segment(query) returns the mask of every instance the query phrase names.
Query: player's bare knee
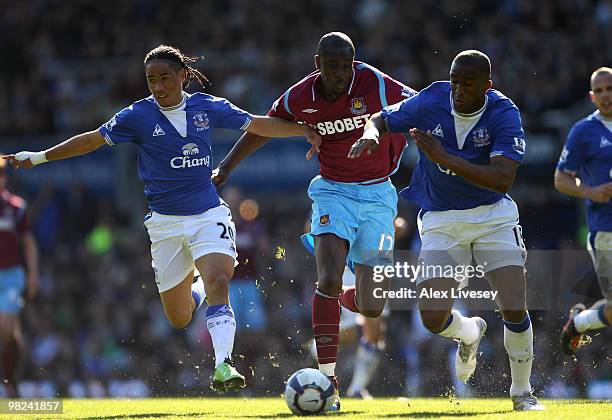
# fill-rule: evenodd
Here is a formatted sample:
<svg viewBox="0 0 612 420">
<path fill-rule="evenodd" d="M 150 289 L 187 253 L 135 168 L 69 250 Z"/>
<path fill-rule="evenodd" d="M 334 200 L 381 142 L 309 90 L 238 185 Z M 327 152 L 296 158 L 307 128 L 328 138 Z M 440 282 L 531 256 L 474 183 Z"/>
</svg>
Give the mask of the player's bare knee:
<svg viewBox="0 0 612 420">
<path fill-rule="evenodd" d="M 523 321 L 527 315 L 527 311 L 524 309 L 519 309 L 517 310 L 502 310 L 502 315 L 504 320 L 508 322 L 515 323 L 519 323 Z"/>
<path fill-rule="evenodd" d="M 423 326 L 431 332 L 436 334 L 442 331 L 445 324 L 447 320 L 450 315 L 450 312 L 442 311 L 425 310 L 421 310 L 420 313 L 422 321 Z"/>
<path fill-rule="evenodd" d="M 205 283 L 206 294 L 212 296 L 226 296 L 229 292 L 229 285 L 231 278 L 227 274 L 224 273 L 208 276 Z"/>
<path fill-rule="evenodd" d="M 183 311 L 179 313 L 169 314 L 167 312 L 167 318 L 173 328 L 178 329 L 182 329 L 186 327 L 190 323 L 192 316 L 192 311 Z"/>
<path fill-rule="evenodd" d="M 331 275 L 327 274 L 324 274 L 320 276 L 319 275 L 318 280 L 317 289 L 323 293 L 329 296 L 339 296 L 342 291 L 342 281 L 341 277 Z"/>
</svg>

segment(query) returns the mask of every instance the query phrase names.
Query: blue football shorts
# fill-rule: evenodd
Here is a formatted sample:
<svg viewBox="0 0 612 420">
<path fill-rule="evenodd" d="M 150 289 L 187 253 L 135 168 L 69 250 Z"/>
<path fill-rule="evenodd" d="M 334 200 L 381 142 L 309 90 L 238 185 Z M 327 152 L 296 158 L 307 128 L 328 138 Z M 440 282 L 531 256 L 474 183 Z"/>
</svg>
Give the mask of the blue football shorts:
<svg viewBox="0 0 612 420">
<path fill-rule="evenodd" d="M 25 273 L 22 267 L 11 267 L 13 268 L 0 269 L 0 312 L 5 313 L 16 314 L 20 312 L 24 305 L 22 294 L 23 294 L 25 287 Z"/>
<path fill-rule="evenodd" d="M 381 264 L 388 264 L 392 262 L 392 254 L 394 243 L 394 220 L 397 214 L 397 192 L 390 180 L 371 185 L 365 185 L 354 183 L 333 182 L 318 176 L 312 180 L 308 189 L 308 194 L 312 202 L 311 235 L 319 235 L 327 233 L 331 233 L 348 241 L 349 247 L 347 262 L 373 266 Z"/>
</svg>

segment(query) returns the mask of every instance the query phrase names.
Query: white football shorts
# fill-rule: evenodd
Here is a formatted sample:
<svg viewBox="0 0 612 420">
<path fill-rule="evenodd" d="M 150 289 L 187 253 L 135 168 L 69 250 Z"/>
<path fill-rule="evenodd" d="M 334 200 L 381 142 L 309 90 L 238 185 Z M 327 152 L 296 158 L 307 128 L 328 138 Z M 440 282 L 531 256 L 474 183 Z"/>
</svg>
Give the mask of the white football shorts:
<svg viewBox="0 0 612 420">
<path fill-rule="evenodd" d="M 237 256 L 235 241 L 235 227 L 230 210 L 224 203 L 199 215 L 179 216 L 163 215 L 152 211 L 145 220 L 144 224 L 151 241 L 152 265 L 154 269 L 156 283 L 160 294 L 178 285 L 195 268 L 194 261 L 207 254 L 216 253 L 226 254 L 236 260 Z"/>
<path fill-rule="evenodd" d="M 588 234 L 587 248 L 593 261 L 602 293 L 607 302 L 608 305 L 612 305 L 612 232 L 600 231 L 594 232 Z"/>
<path fill-rule="evenodd" d="M 453 277 L 463 286 L 467 284 L 465 267 L 471 266 L 472 258 L 484 273 L 506 266 L 525 266 L 527 252 L 522 236 L 522 229 L 519 223 L 519 213 L 515 202 L 507 196 L 495 203 L 464 210 L 429 211 L 419 215 L 417 222 L 422 244 L 419 261 L 422 268 L 417 279 L 417 283 L 436 277 Z M 455 275 L 449 276 L 450 271 Z"/>
</svg>

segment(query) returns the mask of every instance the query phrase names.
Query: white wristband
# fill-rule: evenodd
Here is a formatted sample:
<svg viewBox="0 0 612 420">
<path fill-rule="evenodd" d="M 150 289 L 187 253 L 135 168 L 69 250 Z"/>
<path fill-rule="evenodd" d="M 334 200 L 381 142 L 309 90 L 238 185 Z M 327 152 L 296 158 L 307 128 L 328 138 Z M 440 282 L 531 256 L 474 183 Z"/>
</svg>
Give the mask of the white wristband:
<svg viewBox="0 0 612 420">
<path fill-rule="evenodd" d="M 25 152 L 20 152 L 15 155 L 15 159 L 20 162 L 25 160 L 30 159 L 33 166 L 48 162 L 47 161 L 46 154 L 44 151 L 38 152 L 33 152 L 23 151 Z"/>
</svg>

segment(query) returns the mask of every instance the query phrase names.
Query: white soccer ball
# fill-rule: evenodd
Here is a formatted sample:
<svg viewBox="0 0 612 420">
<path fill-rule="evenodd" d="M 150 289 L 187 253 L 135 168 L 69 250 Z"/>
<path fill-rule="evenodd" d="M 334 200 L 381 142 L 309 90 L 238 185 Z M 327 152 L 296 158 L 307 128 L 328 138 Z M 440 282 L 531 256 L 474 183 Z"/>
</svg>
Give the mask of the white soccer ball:
<svg viewBox="0 0 612 420">
<path fill-rule="evenodd" d="M 288 380 L 285 391 L 285 400 L 290 410 L 297 415 L 307 415 L 323 413 L 327 412 L 333 403 L 334 386 L 326 376 L 317 369 L 307 368 L 296 371 Z"/>
</svg>

